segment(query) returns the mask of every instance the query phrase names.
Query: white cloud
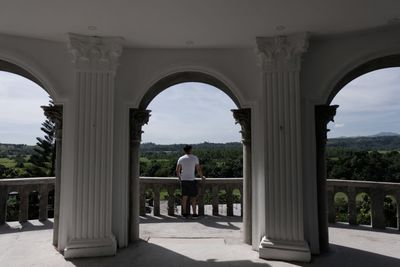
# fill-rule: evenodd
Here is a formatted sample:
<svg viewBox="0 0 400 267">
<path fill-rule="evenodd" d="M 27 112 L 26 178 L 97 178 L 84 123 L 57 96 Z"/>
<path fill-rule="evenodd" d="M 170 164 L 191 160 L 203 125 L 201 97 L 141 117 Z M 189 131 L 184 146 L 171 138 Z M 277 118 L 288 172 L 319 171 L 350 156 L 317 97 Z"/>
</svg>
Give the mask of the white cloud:
<svg viewBox="0 0 400 267">
<path fill-rule="evenodd" d="M 345 124 L 344 123 L 340 123 L 339 125 L 339 123 L 335 123 L 334 127 L 337 128 L 341 128 L 345 126 Z"/>
</svg>

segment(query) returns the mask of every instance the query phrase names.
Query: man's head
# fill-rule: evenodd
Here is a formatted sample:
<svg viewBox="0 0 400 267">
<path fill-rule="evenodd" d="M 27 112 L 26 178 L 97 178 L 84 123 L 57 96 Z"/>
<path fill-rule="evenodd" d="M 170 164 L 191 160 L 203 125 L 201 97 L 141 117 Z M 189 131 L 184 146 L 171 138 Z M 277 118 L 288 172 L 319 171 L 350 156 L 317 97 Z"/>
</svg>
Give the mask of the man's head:
<svg viewBox="0 0 400 267">
<path fill-rule="evenodd" d="M 192 146 L 190 145 L 185 145 L 183 149 L 186 154 L 191 154 L 192 152 Z"/>
</svg>

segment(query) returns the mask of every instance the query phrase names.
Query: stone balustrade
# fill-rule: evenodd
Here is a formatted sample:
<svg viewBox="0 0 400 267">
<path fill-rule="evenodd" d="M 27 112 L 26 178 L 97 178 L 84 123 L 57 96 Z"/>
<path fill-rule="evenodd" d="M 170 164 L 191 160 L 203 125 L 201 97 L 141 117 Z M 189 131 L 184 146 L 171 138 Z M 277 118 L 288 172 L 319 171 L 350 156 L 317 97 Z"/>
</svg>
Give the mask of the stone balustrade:
<svg viewBox="0 0 400 267">
<path fill-rule="evenodd" d="M 7 208 L 7 201 L 10 193 L 18 193 L 19 199 L 19 221 L 22 223 L 28 221 L 29 203 L 29 197 L 30 193 L 34 192 L 38 192 L 40 201 L 39 204 L 39 220 L 46 220 L 48 217 L 48 197 L 50 191 L 54 190 L 55 181 L 55 177 L 42 177 L 38 178 L 20 178 L 4 179 L 0 179 L 0 224 L 4 224 L 6 220 Z"/>
<path fill-rule="evenodd" d="M 242 196 L 243 188 L 243 178 L 207 178 L 204 183 L 198 178 L 199 195 L 198 198 L 198 215 L 204 215 L 204 209 L 206 192 L 207 193 L 211 194 L 212 214 L 216 216 L 219 215 L 219 193 L 221 190 L 225 190 L 226 194 L 227 216 L 233 216 L 233 207 L 234 201 L 233 190 L 238 189 L 240 192 L 240 196 Z M 156 177 L 140 177 L 140 215 L 145 217 L 146 211 L 146 191 L 151 189 L 153 193 L 153 212 L 155 216 L 160 216 L 160 193 L 163 188 L 168 191 L 168 216 L 175 216 L 175 203 L 176 199 L 175 194 L 176 190 L 181 188 L 178 178 Z M 242 205 L 241 204 L 241 214 L 243 214 Z M 242 197 L 240 197 L 240 203 L 242 204 Z"/>
<path fill-rule="evenodd" d="M 399 229 L 400 222 L 399 218 L 400 210 L 398 204 L 400 200 L 400 183 L 376 182 L 364 181 L 327 179 L 328 218 L 329 223 L 335 223 L 336 214 L 335 207 L 335 202 L 334 200 L 336 193 L 341 192 L 347 195 L 348 203 L 348 219 L 350 225 L 357 225 L 357 210 L 356 197 L 361 193 L 367 193 L 371 200 L 371 224 L 373 228 L 382 229 L 386 227 L 384 212 L 384 200 L 385 196 L 390 196 L 395 199 L 397 211 L 397 228 Z"/>
</svg>

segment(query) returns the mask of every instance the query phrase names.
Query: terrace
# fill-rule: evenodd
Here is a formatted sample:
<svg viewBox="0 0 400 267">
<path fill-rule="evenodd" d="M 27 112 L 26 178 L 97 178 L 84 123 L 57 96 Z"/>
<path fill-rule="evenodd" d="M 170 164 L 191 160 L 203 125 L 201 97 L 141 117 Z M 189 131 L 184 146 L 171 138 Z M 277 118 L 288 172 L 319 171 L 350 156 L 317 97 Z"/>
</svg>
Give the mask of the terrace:
<svg viewBox="0 0 400 267">
<path fill-rule="evenodd" d="M 313 261 L 309 264 L 262 260 L 258 258 L 258 253 L 242 242 L 242 223 L 240 197 L 239 203 L 235 203 L 234 191 L 241 188 L 241 179 L 209 179 L 202 189 L 199 213 L 205 215 L 197 219 L 184 220 L 179 216 L 180 208 L 174 197 L 178 184 L 174 178 L 141 178 L 141 204 L 140 233 L 141 241 L 130 244 L 129 248 L 120 249 L 115 257 L 108 257 L 67 260 L 52 247 L 53 219 L 47 219 L 48 199 L 44 197 L 40 198 L 39 208 L 40 220 L 29 220 L 26 213 L 29 209 L 29 193 L 36 190 L 41 195 L 47 195 L 53 188 L 54 178 L 34 178 L 30 179 L 0 179 L 2 218 L 6 219 L 6 205 L 4 201 L 9 193 L 16 192 L 20 193 L 19 221 L 8 221 L 0 226 L 0 262 L 6 266 L 190 266 L 338 266 L 399 266 L 400 262 L 400 234 L 397 224 L 397 229 L 373 229 L 385 227 L 376 218 L 379 196 L 390 194 L 399 197 L 400 186 L 396 184 L 329 180 L 328 185 L 328 197 L 337 192 L 369 192 L 371 197 L 372 226 L 360 226 L 344 223 L 331 223 L 329 228 L 330 244 L 330 252 L 313 257 Z M 349 220 L 352 216 L 352 198 L 349 193 Z M 331 219 L 335 210 L 332 206 L 333 202 L 328 200 Z M 160 194 L 167 189 L 168 197 L 164 201 Z M 146 201 L 146 195 L 152 197 L 152 203 Z M 222 201 L 219 196 L 222 192 L 225 197 Z"/>
</svg>

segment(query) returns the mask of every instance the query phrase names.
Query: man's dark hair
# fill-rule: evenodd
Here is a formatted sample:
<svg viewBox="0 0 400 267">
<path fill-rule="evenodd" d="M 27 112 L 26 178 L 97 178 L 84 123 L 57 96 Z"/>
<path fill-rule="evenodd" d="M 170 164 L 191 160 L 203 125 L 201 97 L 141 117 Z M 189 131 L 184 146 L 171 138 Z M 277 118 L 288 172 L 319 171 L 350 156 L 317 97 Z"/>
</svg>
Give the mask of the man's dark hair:
<svg viewBox="0 0 400 267">
<path fill-rule="evenodd" d="M 190 145 L 185 145 L 183 149 L 185 153 L 189 153 L 192 149 L 192 146 Z"/>
</svg>

